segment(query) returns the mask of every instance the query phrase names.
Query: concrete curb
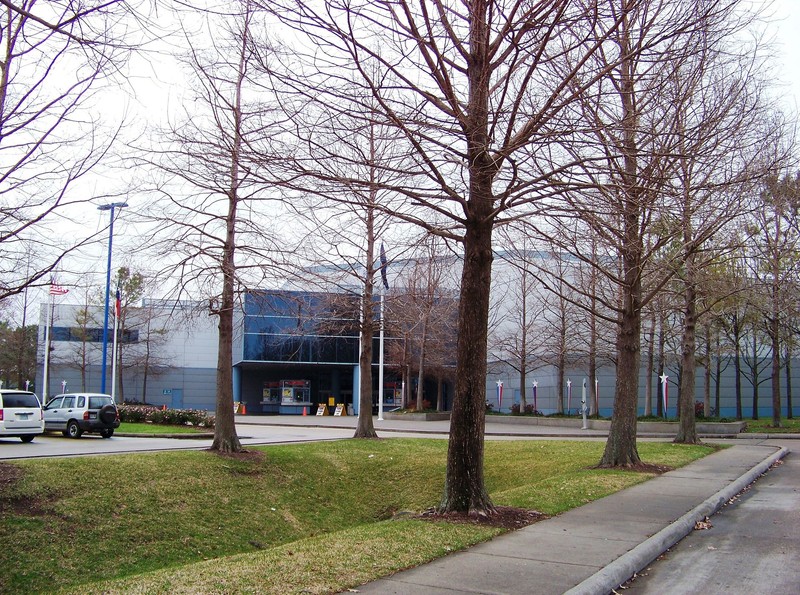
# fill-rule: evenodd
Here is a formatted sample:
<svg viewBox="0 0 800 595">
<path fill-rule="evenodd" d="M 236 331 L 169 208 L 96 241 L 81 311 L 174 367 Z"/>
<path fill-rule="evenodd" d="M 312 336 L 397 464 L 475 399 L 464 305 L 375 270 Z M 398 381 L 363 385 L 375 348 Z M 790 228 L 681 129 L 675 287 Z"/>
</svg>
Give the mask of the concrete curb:
<svg viewBox="0 0 800 595">
<path fill-rule="evenodd" d="M 590 577 L 565 593 L 569 595 L 595 595 L 611 593 L 667 550 L 690 533 L 694 528 L 696 522 L 711 516 L 726 503 L 768 470 L 775 462 L 788 455 L 788 449 L 781 448 L 733 482 L 675 521 Z"/>
</svg>

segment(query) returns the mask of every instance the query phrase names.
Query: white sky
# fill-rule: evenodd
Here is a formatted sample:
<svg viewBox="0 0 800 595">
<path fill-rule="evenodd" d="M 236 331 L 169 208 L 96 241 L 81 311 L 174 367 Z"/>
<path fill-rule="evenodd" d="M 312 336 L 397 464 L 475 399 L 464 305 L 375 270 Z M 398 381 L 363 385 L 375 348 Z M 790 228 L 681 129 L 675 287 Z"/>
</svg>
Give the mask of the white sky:
<svg viewBox="0 0 800 595">
<path fill-rule="evenodd" d="M 800 0 L 752 0 L 754 6 L 769 6 L 770 17 L 765 30 L 766 40 L 773 43 L 777 79 L 774 95 L 786 111 L 796 114 L 800 113 Z M 182 78 L 173 61 L 163 60 L 144 67 L 140 64 L 132 66 L 142 78 L 135 79 L 134 87 L 142 90 L 133 101 L 128 97 L 128 109 L 134 112 L 147 114 L 147 119 L 162 119 L 170 111 L 174 113 L 175 104 L 180 102 L 184 90 L 178 85 L 170 84 Z M 98 245 L 92 252 L 97 256 L 85 255 L 84 270 L 96 272 L 98 287 L 104 283 L 106 261 L 105 246 Z M 114 268 L 122 266 L 126 232 L 133 233 L 133 229 L 125 225 L 124 217 L 115 225 L 114 244 Z M 106 225 L 108 213 L 97 211 L 91 206 L 83 215 L 85 228 L 96 230 Z M 38 303 L 47 300 L 46 290 L 32 292 L 29 298 L 29 315 L 35 316 L 38 311 Z M 124 109 L 122 104 L 105 103 L 104 109 Z M 62 283 L 71 284 L 69 279 L 58 280 Z M 61 300 L 70 302 L 71 295 Z M 90 195 L 93 189 L 87 188 Z"/>
<path fill-rule="evenodd" d="M 783 100 L 787 102 L 790 109 L 796 112 L 800 111 L 800 0 L 774 0 L 771 9 L 774 14 L 774 20 L 767 28 L 767 37 L 774 36 L 776 57 L 778 64 L 779 82 L 786 85 L 780 88 L 786 93 L 781 93 Z M 766 4 L 770 0 L 762 0 Z"/>
</svg>

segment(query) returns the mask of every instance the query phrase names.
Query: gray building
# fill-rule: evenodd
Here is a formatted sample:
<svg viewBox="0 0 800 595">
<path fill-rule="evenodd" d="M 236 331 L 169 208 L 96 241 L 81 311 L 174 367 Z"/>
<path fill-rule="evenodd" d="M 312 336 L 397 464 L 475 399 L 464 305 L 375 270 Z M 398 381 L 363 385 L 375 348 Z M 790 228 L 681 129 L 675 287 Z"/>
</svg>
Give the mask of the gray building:
<svg viewBox="0 0 800 595">
<path fill-rule="evenodd" d="M 312 414 L 319 404 L 343 405 L 356 414 L 358 387 L 358 305 L 354 294 L 293 289 L 248 292 L 235 318 L 233 397 L 245 405 L 248 414 Z M 573 303 L 565 318 L 563 304 L 553 303 L 553 293 L 546 286 L 571 273 L 570 264 L 550 252 L 530 252 L 525 256 L 535 264 L 536 274 L 520 294 L 520 264 L 501 254 L 495 260 L 486 401 L 496 410 L 509 412 L 525 390 L 527 404 L 548 415 L 557 411 L 560 397 L 565 411 L 579 413 L 584 381 L 589 381 L 587 337 L 588 315 Z M 178 408 L 215 409 L 217 350 L 217 321 L 198 304 L 145 300 L 141 307 L 128 309 L 123 331 L 119 334 L 121 383 L 116 383 L 116 398 Z M 102 307 L 56 304 L 52 312 L 49 387 L 41 391 L 47 305 L 41 306 L 36 391 L 48 397 L 66 390 L 101 391 Z M 611 415 L 615 383 L 613 359 L 613 327 L 600 327 L 601 338 L 597 352 L 597 407 L 603 416 Z M 731 355 L 712 361 L 714 376 L 719 369 L 719 383 L 712 379 L 712 404 L 721 416 L 735 417 L 735 374 Z M 742 416 L 751 417 L 757 396 L 759 417 L 771 416 L 771 390 L 765 370 L 755 385 L 742 379 Z M 530 343 L 525 387 L 520 387 L 520 376 L 513 354 L 523 323 L 518 306 L 524 293 L 531 303 L 525 317 Z M 664 404 L 663 386 L 655 373 L 648 379 L 643 366 L 640 376 L 640 413 L 645 413 L 645 387 L 649 381 L 652 413 Z M 674 357 L 667 359 L 667 416 L 675 418 L 680 370 Z M 400 378 L 387 361 L 383 403 L 390 408 L 401 405 Z M 453 293 L 460 266 L 458 260 L 448 256 L 445 292 Z M 559 348 L 566 349 L 563 385 L 559 380 L 555 355 Z M 704 392 L 704 369 L 697 369 L 695 400 L 702 401 Z M 393 287 L 410 261 L 392 263 Z M 553 329 L 564 325 L 567 342 L 558 346 Z M 452 392 L 452 378 L 445 386 L 444 410 L 449 408 Z M 786 416 L 787 377 L 782 382 L 782 413 Z M 378 339 L 373 346 L 375 373 L 378 365 Z M 111 362 L 109 357 L 106 393 L 110 391 Z M 790 368 L 791 377 L 796 377 L 799 366 L 795 360 Z M 596 393 L 587 385 L 586 398 L 591 400 Z M 377 402 L 377 372 L 372 387 Z M 800 414 L 800 406 L 794 404 L 793 415 Z M 761 352 L 758 357 L 765 361 L 768 354 Z M 388 344 L 400 339 L 387 337 Z"/>
</svg>

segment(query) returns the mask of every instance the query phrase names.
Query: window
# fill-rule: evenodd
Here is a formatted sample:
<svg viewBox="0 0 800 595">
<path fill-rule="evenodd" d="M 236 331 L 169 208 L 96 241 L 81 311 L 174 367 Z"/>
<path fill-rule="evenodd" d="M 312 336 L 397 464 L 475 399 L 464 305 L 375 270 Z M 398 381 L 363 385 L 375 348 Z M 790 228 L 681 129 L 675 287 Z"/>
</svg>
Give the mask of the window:
<svg viewBox="0 0 800 595">
<path fill-rule="evenodd" d="M 91 342 L 98 343 L 103 341 L 103 328 L 62 327 L 54 326 L 51 331 L 51 336 L 53 341 L 77 342 Z M 139 331 L 135 329 L 127 329 L 119 335 L 121 343 L 138 343 Z M 108 340 L 113 341 L 112 331 L 110 331 Z"/>
<path fill-rule="evenodd" d="M 85 405 L 85 396 L 79 396 L 78 399 L 78 408 L 83 408 Z"/>
<path fill-rule="evenodd" d="M 7 393 L 2 395 L 2 403 L 4 408 L 24 408 L 39 407 L 40 405 L 38 400 L 34 393 Z"/>
<path fill-rule="evenodd" d="M 111 398 L 107 396 L 91 396 L 89 399 L 89 409 L 99 409 L 106 405 L 112 404 Z"/>
<path fill-rule="evenodd" d="M 55 409 L 60 408 L 63 402 L 63 397 L 58 397 L 49 401 L 46 408 L 49 409 Z"/>
<path fill-rule="evenodd" d="M 74 408 L 75 404 L 75 399 L 74 395 L 69 397 L 64 397 L 63 406 L 65 408 Z"/>
</svg>

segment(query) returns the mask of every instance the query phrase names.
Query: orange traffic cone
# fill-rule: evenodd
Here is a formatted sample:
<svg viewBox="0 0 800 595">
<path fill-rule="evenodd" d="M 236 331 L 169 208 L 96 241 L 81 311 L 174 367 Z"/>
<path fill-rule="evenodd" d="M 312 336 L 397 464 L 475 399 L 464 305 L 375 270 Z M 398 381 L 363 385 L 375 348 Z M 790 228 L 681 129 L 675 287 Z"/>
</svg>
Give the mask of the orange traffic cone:
<svg viewBox="0 0 800 595">
<path fill-rule="evenodd" d="M 163 405 L 162 406 L 162 410 L 165 411 L 167 410 L 167 408 L 165 404 Z"/>
<path fill-rule="evenodd" d="M 242 415 L 246 415 L 246 406 L 243 402 L 241 406 L 241 413 Z"/>
<path fill-rule="evenodd" d="M 304 406 L 302 414 L 302 416 L 307 416 L 307 407 Z"/>
</svg>

